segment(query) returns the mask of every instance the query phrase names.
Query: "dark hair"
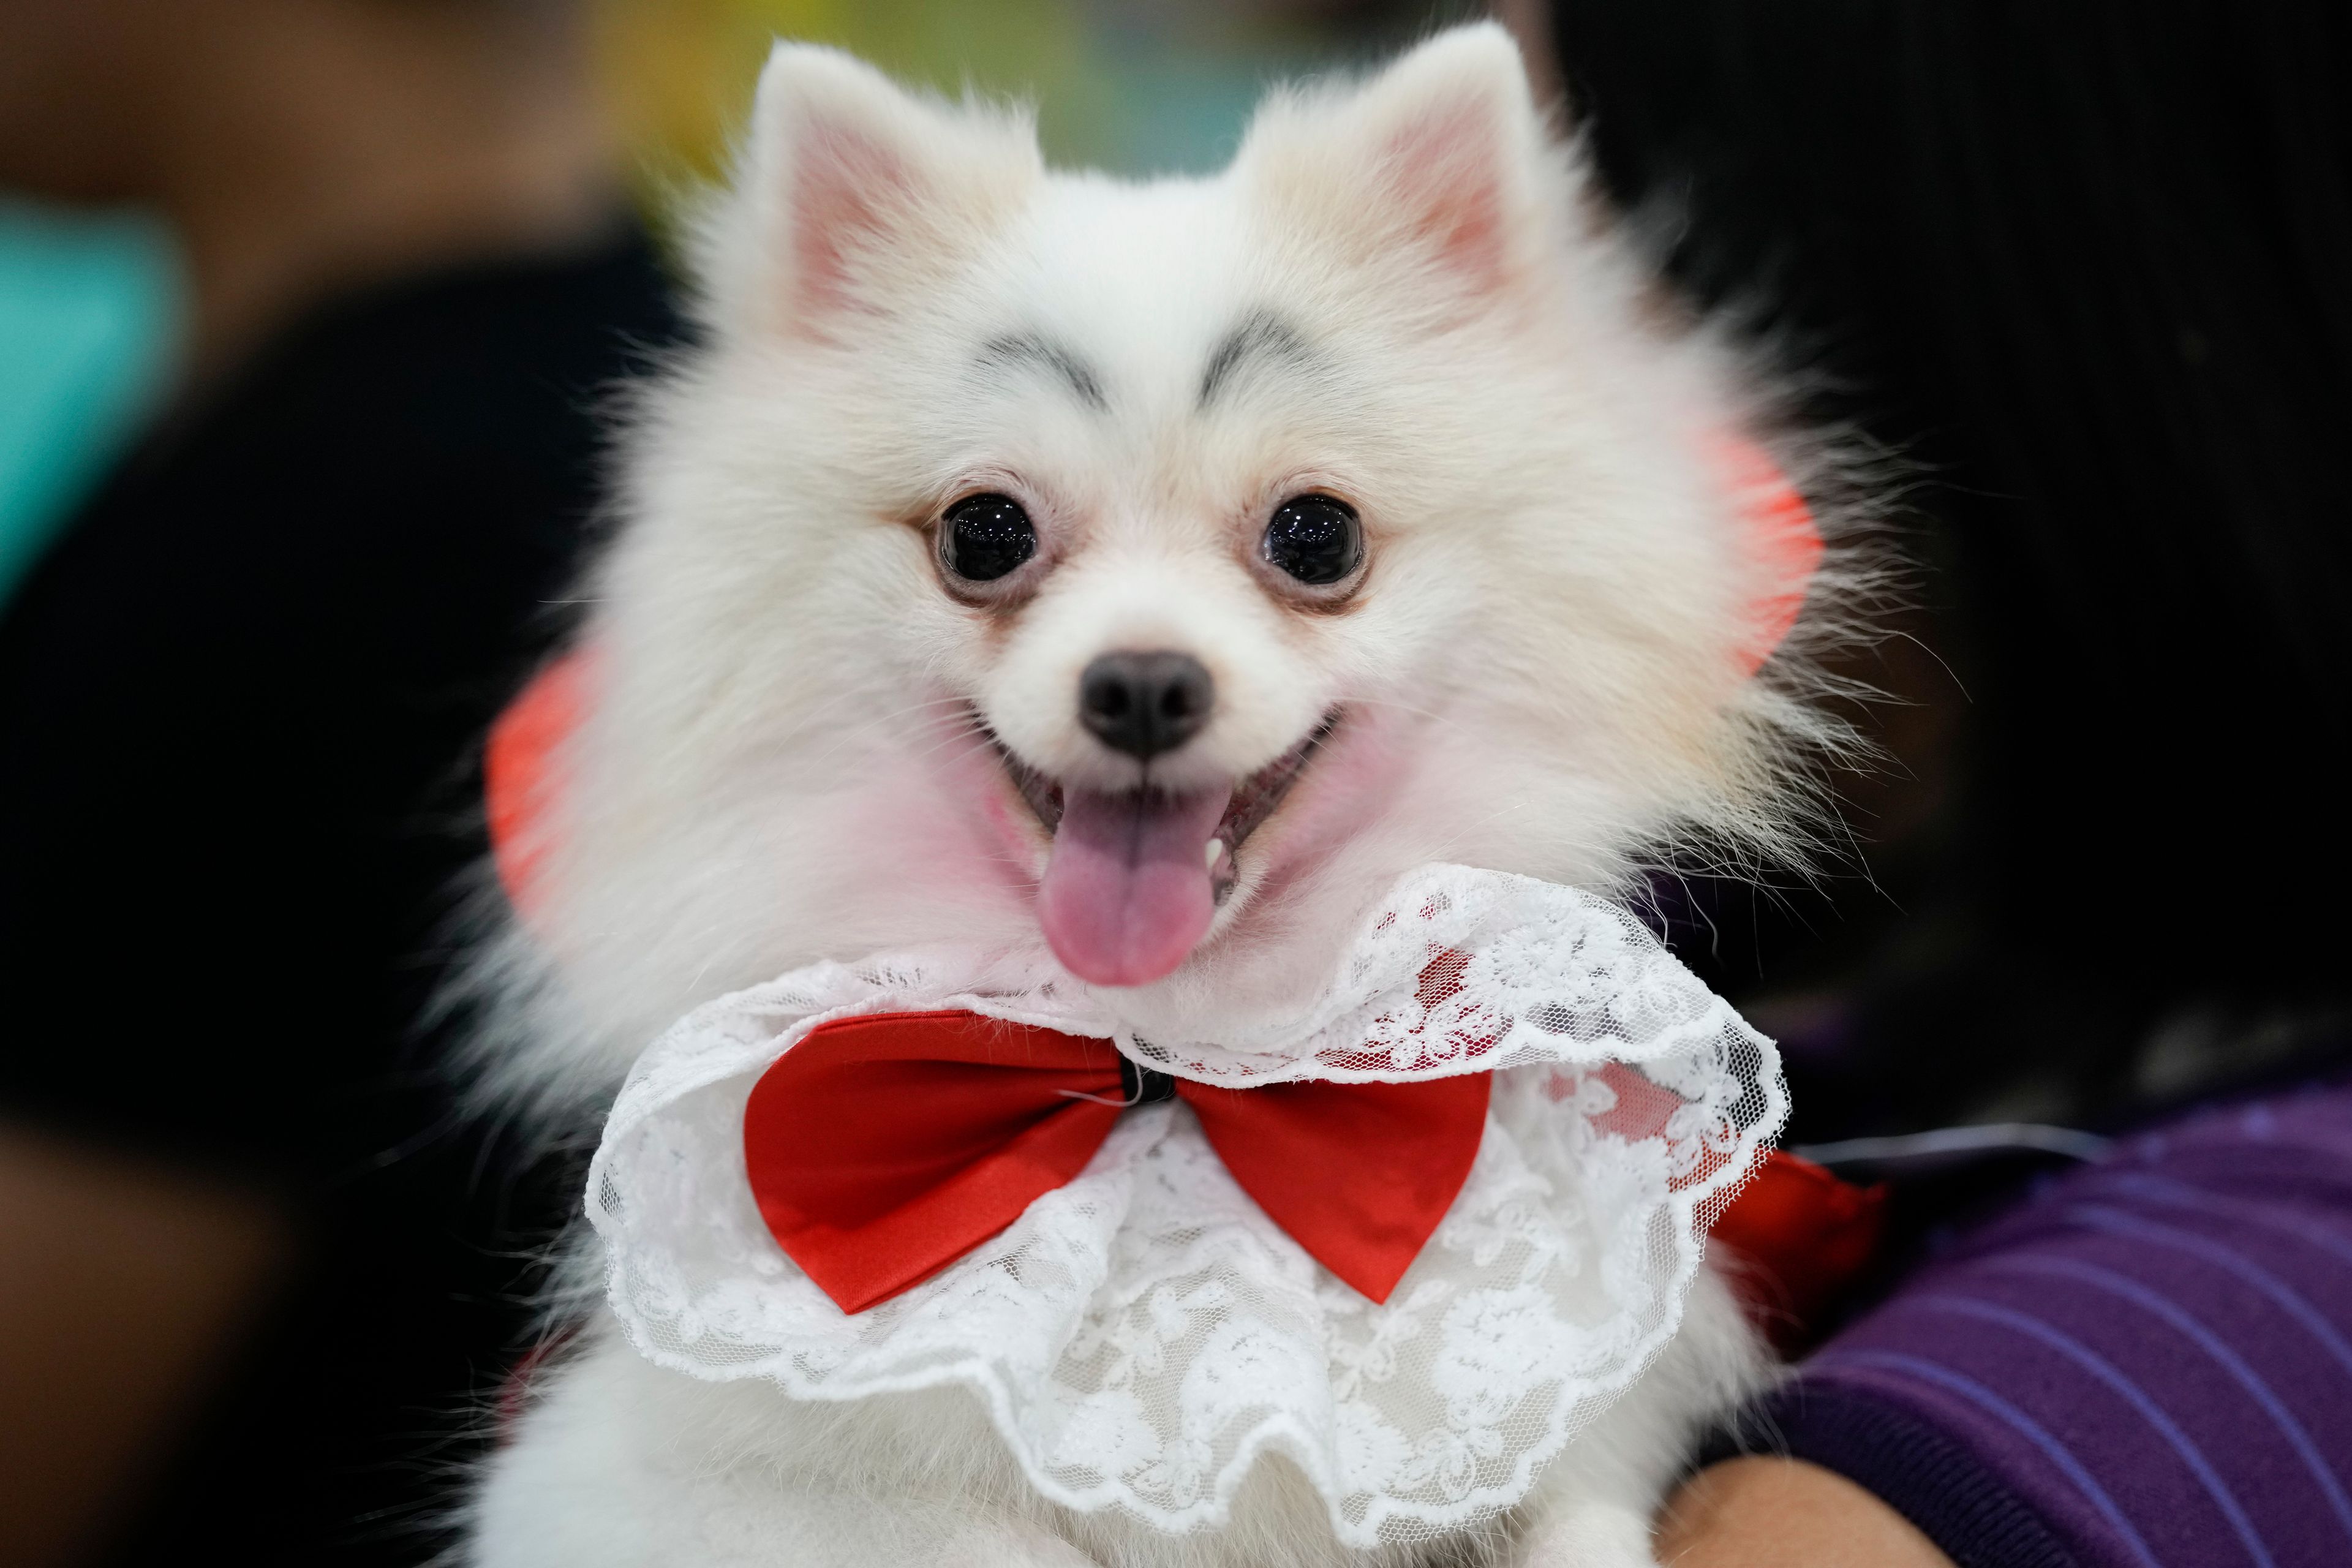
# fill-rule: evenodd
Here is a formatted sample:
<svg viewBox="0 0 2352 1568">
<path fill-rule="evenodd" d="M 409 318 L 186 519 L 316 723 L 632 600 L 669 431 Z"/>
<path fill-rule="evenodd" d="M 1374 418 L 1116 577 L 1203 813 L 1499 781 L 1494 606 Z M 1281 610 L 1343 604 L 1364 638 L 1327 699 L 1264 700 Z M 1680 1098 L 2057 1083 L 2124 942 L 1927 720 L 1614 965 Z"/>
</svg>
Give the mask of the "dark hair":
<svg viewBox="0 0 2352 1568">
<path fill-rule="evenodd" d="M 2338 895 L 2352 805 L 2352 9 L 2335 3 L 2152 4 L 2147 0 L 1559 0 L 1552 16 L 1570 105 L 1618 196 L 1675 214 L 1671 269 L 1699 300 L 1753 311 L 1844 389 L 1819 401 L 1916 458 L 1927 596 L 1947 605 L 1974 732 L 1947 849 L 1923 899 L 1964 912 L 1933 968 L 1979 1004 L 1939 1017 L 1983 1030 L 1989 1010 L 2044 1005 L 2116 1043 L 2200 999 L 2276 1005 L 2352 982 L 2352 928 Z M 1874 896 L 1853 883 L 1834 901 L 1855 908 Z M 2054 992 L 2011 983 L 2041 971 Z"/>
</svg>

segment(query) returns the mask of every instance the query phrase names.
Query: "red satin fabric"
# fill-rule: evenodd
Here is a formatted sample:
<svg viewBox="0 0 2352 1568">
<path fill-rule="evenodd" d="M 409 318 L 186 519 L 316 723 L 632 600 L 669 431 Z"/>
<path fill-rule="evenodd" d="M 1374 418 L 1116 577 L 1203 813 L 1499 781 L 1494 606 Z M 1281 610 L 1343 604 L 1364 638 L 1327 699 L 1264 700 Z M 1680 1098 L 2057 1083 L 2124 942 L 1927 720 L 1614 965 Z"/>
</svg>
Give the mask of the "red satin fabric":
<svg viewBox="0 0 2352 1568">
<path fill-rule="evenodd" d="M 749 1099 L 744 1126 L 748 1173 L 762 1217 L 781 1246 L 845 1312 L 860 1311 L 918 1283 L 1013 1221 L 1035 1198 L 1075 1179 L 1109 1132 L 1120 1109 L 1076 1095 L 1122 1096 L 1118 1055 L 1108 1044 L 959 1011 L 866 1015 L 820 1025 L 761 1076 Z"/>
<path fill-rule="evenodd" d="M 1118 1057 L 1108 1043 L 953 1011 L 867 1015 L 819 1025 L 762 1075 L 746 1104 L 746 1164 L 756 1204 L 777 1242 L 845 1312 L 859 1312 L 919 1283 L 1012 1223 L 1037 1197 L 1073 1180 L 1108 1136 L 1122 1107 Z M 1458 1194 L 1482 1139 L 1490 1080 L 1482 1073 L 1417 1085 L 1301 1083 L 1234 1090 L 1179 1081 L 1177 1087 L 1235 1180 L 1284 1230 L 1340 1279 L 1372 1300 L 1384 1301 Z"/>
<path fill-rule="evenodd" d="M 1239 1184 L 1280 1227 L 1339 1278 L 1372 1300 L 1384 1302 L 1435 1229 L 1465 1184 L 1483 1137 L 1492 1075 L 1481 1072 L 1410 1084 L 1297 1082 L 1240 1089 L 1180 1082 L 1178 1092 L 1196 1110 L 1208 1141 Z"/>
<path fill-rule="evenodd" d="M 488 734 L 484 760 L 485 805 L 495 870 L 510 902 L 528 919 L 536 911 L 535 885 L 548 845 L 542 828 L 551 796 L 560 785 L 556 762 L 562 747 L 586 714 L 588 658 L 576 651 L 545 667 L 498 717 Z"/>
<path fill-rule="evenodd" d="M 1715 442 L 1712 455 L 1721 478 L 1732 488 L 1747 524 L 1748 552 L 1769 584 L 1754 605 L 1754 627 L 1739 656 L 1743 673 L 1754 674 L 1785 639 L 1800 617 L 1809 586 L 1823 558 L 1824 545 L 1808 503 L 1762 447 L 1741 433 L 1727 432 Z"/>
<path fill-rule="evenodd" d="M 866 1015 L 822 1024 L 766 1070 L 749 1096 L 743 1131 L 750 1184 L 762 1217 L 781 1246 L 845 1312 L 859 1312 L 920 1282 L 1011 1224 L 1038 1197 L 1074 1180 L 1101 1145 L 1123 1109 L 1119 1058 L 1108 1043 L 953 1010 Z M 1491 1075 L 1480 1073 L 1412 1084 L 1300 1082 L 1238 1089 L 1177 1081 L 1212 1146 L 1244 1191 L 1311 1256 L 1371 1300 L 1385 1301 L 1460 1193 L 1483 1137 Z M 1786 1341 L 1868 1264 L 1881 1227 L 1884 1192 L 1860 1189 L 1801 1159 L 1771 1153 L 1717 1222 L 1714 1237 L 1739 1256 L 1742 1290 L 1776 1337 Z"/>
<path fill-rule="evenodd" d="M 1775 1150 L 1745 1184 L 1712 1228 L 1713 1239 L 1732 1251 L 1733 1276 L 1764 1331 L 1784 1352 L 1796 1350 L 1819 1325 L 1820 1314 L 1838 1300 L 1871 1263 L 1884 1229 L 1887 1190 L 1884 1184 L 1864 1188 L 1844 1181 L 1822 1166 Z"/>
</svg>

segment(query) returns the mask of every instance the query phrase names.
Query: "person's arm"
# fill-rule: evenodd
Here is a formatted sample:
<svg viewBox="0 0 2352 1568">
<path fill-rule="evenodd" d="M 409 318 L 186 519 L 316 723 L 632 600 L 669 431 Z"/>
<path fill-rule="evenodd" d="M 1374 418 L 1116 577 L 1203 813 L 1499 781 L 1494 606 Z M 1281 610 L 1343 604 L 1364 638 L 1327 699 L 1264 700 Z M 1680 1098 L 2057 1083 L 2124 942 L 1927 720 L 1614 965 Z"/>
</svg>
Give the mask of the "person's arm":
<svg viewBox="0 0 2352 1568">
<path fill-rule="evenodd" d="M 2158 1563 L 2352 1563 L 2352 1086 L 2339 1084 L 2210 1110 L 2128 1140 L 2102 1160 L 2058 1178 L 1905 1281 L 1884 1304 L 1830 1341 L 1767 1405 L 1750 1435 L 1778 1457 L 1735 1459 L 1705 1471 L 1661 1519 L 1662 1560 L 1690 1563 L 1956 1563 L 1965 1568 L 2147 1568 Z"/>
<path fill-rule="evenodd" d="M 1787 1457 L 1741 1456 L 1706 1468 L 1679 1489 L 1662 1513 L 1654 1548 L 1664 1568 L 1953 1568 L 1952 1560 L 1909 1521 L 1869 1491 L 1832 1471 Z"/>
<path fill-rule="evenodd" d="M 0 1122 L 0 1561 L 22 1568 L 49 1568 L 83 1560 L 101 1543 L 109 1511 L 131 1497 L 144 1468 L 158 1459 L 267 1300 L 272 1281 L 290 1254 L 290 1222 L 280 1208 L 257 1191 Z"/>
</svg>

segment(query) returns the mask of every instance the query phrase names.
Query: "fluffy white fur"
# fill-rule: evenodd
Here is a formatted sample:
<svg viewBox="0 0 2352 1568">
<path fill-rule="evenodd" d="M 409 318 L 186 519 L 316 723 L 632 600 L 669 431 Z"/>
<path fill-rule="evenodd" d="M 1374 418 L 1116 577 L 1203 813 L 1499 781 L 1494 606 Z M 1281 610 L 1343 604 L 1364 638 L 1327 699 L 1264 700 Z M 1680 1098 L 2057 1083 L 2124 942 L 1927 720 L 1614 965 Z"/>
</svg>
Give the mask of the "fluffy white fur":
<svg viewBox="0 0 2352 1568">
<path fill-rule="evenodd" d="M 1315 982 L 1363 904 L 1412 866 L 1452 859 L 1610 891 L 1665 845 L 1785 845 L 1794 750 L 1828 731 L 1794 693 L 1788 658 L 1751 679 L 1739 659 L 1768 591 L 1713 446 L 1758 413 L 1736 359 L 1675 313 L 1604 224 L 1569 152 L 1548 135 L 1507 36 L 1483 26 L 1444 34 L 1365 84 L 1276 93 L 1223 175 L 1139 184 L 1045 172 L 1024 118 L 914 99 L 841 54 L 786 46 L 771 59 L 734 189 L 708 216 L 699 259 L 706 342 L 662 380 L 635 426 L 620 531 L 592 581 L 593 709 L 545 820 L 547 861 L 530 934 L 509 935 L 490 968 L 509 1004 L 492 1075 L 555 1120 L 591 1121 L 634 1054 L 690 1005 L 809 962 L 952 941 L 1036 944 L 1035 883 L 1049 841 L 972 719 L 1055 779 L 1118 788 L 1136 768 L 1078 724 L 1076 672 L 1107 648 L 1181 648 L 1212 668 L 1218 701 L 1208 729 L 1154 772 L 1161 784 L 1240 779 L 1283 753 L 1335 709 L 1343 721 L 1286 803 L 1235 857 L 1240 881 L 1193 956 L 1165 981 L 1118 994 L 1139 1030 L 1202 1037 Z M 594 1324 L 485 1479 L 472 1550 L 481 1564 L 1304 1564 L 1342 1562 L 1318 1500 L 1279 1460 L 1262 1465 L 1228 1530 L 1183 1539 L 1055 1509 L 1026 1490 L 973 1402 L 937 1394 L 841 1406 L 795 1404 L 767 1385 L 707 1385 L 653 1368 Z M 1698 1426 L 1753 1385 L 1758 1358 L 1725 1289 L 1706 1278 L 1663 1361 L 1549 1471 L 1530 1506 L 1480 1538 L 1389 1557 L 1622 1568 L 1649 1562 L 1645 1521 Z M 1370 565 L 1343 606 L 1308 605 L 1271 578 L 1255 548 L 1272 509 L 1306 489 L 1344 496 L 1364 519 Z M 994 597 L 949 591 L 935 546 L 941 510 L 977 490 L 1014 495 L 1037 523 L 1039 558 Z M 1216 346 L 1248 321 L 1280 323 L 1279 346 L 1241 363 L 1205 409 L 1200 394 Z"/>
</svg>

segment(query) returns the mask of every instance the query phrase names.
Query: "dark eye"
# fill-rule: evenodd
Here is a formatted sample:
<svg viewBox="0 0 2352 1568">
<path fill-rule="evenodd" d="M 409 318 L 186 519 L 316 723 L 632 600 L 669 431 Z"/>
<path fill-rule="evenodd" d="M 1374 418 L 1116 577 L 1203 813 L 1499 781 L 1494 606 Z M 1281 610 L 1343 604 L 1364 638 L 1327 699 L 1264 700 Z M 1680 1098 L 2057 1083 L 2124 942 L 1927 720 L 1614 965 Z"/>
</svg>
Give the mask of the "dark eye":
<svg viewBox="0 0 2352 1568">
<path fill-rule="evenodd" d="M 1361 530 L 1356 511 L 1346 503 L 1328 496 L 1310 493 L 1284 502 L 1274 514 L 1265 533 L 1263 548 L 1265 560 L 1292 577 L 1309 585 L 1328 585 L 1343 580 L 1357 568 L 1362 554 Z"/>
<path fill-rule="evenodd" d="M 1003 578 L 1033 556 L 1038 544 L 1034 529 L 1024 509 L 1011 498 L 998 493 L 984 493 L 960 500 L 947 510 L 940 550 L 947 567 L 958 576 L 970 581 L 983 582 Z"/>
</svg>

